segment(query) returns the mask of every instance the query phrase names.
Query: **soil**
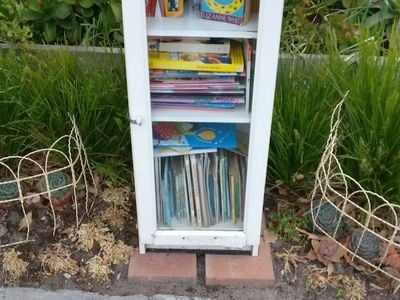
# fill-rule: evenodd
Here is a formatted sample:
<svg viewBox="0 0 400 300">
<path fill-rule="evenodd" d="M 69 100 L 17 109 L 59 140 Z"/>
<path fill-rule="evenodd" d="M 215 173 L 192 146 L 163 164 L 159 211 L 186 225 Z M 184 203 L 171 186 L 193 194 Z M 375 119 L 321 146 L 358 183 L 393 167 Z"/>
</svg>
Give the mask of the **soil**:
<svg viewBox="0 0 400 300">
<path fill-rule="evenodd" d="M 66 208 L 57 213 L 59 224 L 56 233 L 53 237 L 53 225 L 49 207 L 42 203 L 38 206 L 32 206 L 27 209 L 32 212 L 33 220 L 30 236 L 33 241 L 16 246 L 16 250 L 22 253 L 20 257 L 29 262 L 27 274 L 23 275 L 18 282 L 14 283 L 7 282 L 5 271 L 0 271 L 0 286 L 14 286 L 42 288 L 50 290 L 69 289 L 97 292 L 103 294 L 124 296 L 125 295 L 142 294 L 148 296 L 158 294 L 169 294 L 195 297 L 208 297 L 214 299 L 338 299 L 338 290 L 330 287 L 320 293 L 306 287 L 306 279 L 310 272 L 305 264 L 299 264 L 296 271 L 297 277 L 295 281 L 290 273 L 288 277 L 283 273 L 284 266 L 283 261 L 274 255 L 290 248 L 294 245 L 280 240 L 272 244 L 272 248 L 276 280 L 273 286 L 265 289 L 228 287 L 217 286 L 209 287 L 204 284 L 205 263 L 204 252 L 197 253 L 198 269 L 198 281 L 194 284 L 184 284 L 179 282 L 159 284 L 133 284 L 128 282 L 127 277 L 128 264 L 113 265 L 109 282 L 102 283 L 85 276 L 70 276 L 64 273 L 49 274 L 44 271 L 38 258 L 49 245 L 60 241 L 69 246 L 72 251 L 72 256 L 81 266 L 85 265 L 88 259 L 99 253 L 99 245 L 94 245 L 92 249 L 87 252 L 77 249 L 73 241 L 68 238 L 68 234 L 75 221 L 74 210 Z M 7 207 L 3 205 L 0 210 L 0 223 L 6 224 L 8 233 L 0 239 L 2 244 L 15 240 L 25 239 L 25 233 L 18 231 L 18 225 L 22 215 L 18 206 L 11 206 Z M 137 247 L 138 243 L 135 215 L 135 207 L 131 204 L 129 217 L 125 221 L 123 228 L 111 230 L 117 239 L 125 242 L 125 244 Z M 373 288 L 369 284 L 370 279 L 350 268 L 346 268 L 345 273 L 361 278 L 367 284 L 367 299 L 398 299 L 398 295 L 392 295 L 386 291 L 380 291 Z M 109 205 L 103 201 L 96 201 L 91 212 L 91 218 L 84 218 L 82 223 L 88 222 L 100 214 Z M 2 248 L 0 252 L 0 259 L 8 248 Z M 299 249 L 303 252 L 307 249 Z"/>
</svg>

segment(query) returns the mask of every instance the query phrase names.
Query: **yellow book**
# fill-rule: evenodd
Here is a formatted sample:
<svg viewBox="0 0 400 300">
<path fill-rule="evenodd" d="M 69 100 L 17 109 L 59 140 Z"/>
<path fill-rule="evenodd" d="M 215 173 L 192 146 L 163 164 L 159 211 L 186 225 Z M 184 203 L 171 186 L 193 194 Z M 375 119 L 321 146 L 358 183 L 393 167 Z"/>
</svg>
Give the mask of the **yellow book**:
<svg viewBox="0 0 400 300">
<path fill-rule="evenodd" d="M 242 44 L 238 42 L 232 43 L 229 55 L 225 54 L 201 53 L 171 52 L 149 51 L 149 69 L 175 70 L 221 72 L 244 72 L 244 61 Z"/>
</svg>

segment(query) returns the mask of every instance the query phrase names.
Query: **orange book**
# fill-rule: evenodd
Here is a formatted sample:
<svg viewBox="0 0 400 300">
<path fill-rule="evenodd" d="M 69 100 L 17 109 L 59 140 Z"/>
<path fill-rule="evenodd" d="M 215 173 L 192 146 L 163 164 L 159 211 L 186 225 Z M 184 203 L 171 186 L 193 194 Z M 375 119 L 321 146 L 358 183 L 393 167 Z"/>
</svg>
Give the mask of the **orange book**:
<svg viewBox="0 0 400 300">
<path fill-rule="evenodd" d="M 163 0 L 164 4 L 164 8 L 160 10 L 163 11 L 165 13 L 165 17 L 180 17 L 183 15 L 184 7 L 184 1 L 182 0 Z"/>
</svg>

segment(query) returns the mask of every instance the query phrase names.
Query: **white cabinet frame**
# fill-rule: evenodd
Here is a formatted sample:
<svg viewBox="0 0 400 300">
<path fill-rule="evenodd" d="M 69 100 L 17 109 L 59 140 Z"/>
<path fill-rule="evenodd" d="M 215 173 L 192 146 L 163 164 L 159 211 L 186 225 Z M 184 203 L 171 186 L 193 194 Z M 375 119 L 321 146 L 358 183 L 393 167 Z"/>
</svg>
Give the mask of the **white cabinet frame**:
<svg viewBox="0 0 400 300">
<path fill-rule="evenodd" d="M 284 0 L 260 0 L 259 14 L 246 27 L 191 18 L 172 19 L 159 17 L 146 19 L 145 12 L 145 0 L 122 0 L 123 7 L 125 52 L 131 136 L 135 183 L 135 190 L 139 238 L 139 251 L 144 254 L 147 248 L 208 249 L 251 250 L 253 255 L 258 255 L 263 208 L 263 204 L 270 134 L 279 50 L 281 25 Z M 147 48 L 147 35 L 152 36 L 187 36 L 198 37 L 203 36 L 241 38 L 257 38 L 257 50 L 254 77 L 254 84 L 251 115 L 230 116 L 222 112 L 220 117 L 211 114 L 200 116 L 191 121 L 250 123 L 250 135 L 243 231 L 177 230 L 157 230 L 152 135 L 152 120 L 177 121 L 186 121 L 187 117 L 173 113 L 165 114 L 151 110 Z"/>
</svg>

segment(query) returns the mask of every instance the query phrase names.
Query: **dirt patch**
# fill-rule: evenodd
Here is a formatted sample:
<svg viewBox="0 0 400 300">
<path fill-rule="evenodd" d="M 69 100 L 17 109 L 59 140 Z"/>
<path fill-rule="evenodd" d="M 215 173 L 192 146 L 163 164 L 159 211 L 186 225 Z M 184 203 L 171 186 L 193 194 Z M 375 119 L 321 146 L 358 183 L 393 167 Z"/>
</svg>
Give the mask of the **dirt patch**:
<svg viewBox="0 0 400 300">
<path fill-rule="evenodd" d="M 74 210 L 67 208 L 57 213 L 58 227 L 53 237 L 53 225 L 49 208 L 44 204 L 29 207 L 35 221 L 31 227 L 31 237 L 33 241 L 14 247 L 16 251 L 22 253 L 17 256 L 27 263 L 27 270 L 18 280 L 10 278 L 10 274 L 4 267 L 0 274 L 0 286 L 38 287 L 51 290 L 66 289 L 89 291 L 112 295 L 124 295 L 141 294 L 150 296 L 156 294 L 170 294 L 193 297 L 195 296 L 222 299 L 362 299 L 360 298 L 346 298 L 342 290 L 328 285 L 324 290 L 316 290 L 309 287 L 307 283 L 312 269 L 309 262 L 299 262 L 294 270 L 296 275 L 285 272 L 284 260 L 277 256 L 297 245 L 280 240 L 272 244 L 273 260 L 276 280 L 272 287 L 261 289 L 214 286 L 210 287 L 205 286 L 204 278 L 205 272 L 205 254 L 201 252 L 197 253 L 198 269 L 198 281 L 194 284 L 183 284 L 179 282 L 159 284 L 130 284 L 127 279 L 127 263 L 122 254 L 115 256 L 116 248 L 109 248 L 119 242 L 134 249 L 138 246 L 134 201 L 127 190 L 115 189 L 111 195 L 100 196 L 93 206 L 90 217 L 83 218 L 80 236 L 74 228 L 75 219 Z M 8 242 L 12 239 L 24 238 L 26 234 L 18 230 L 18 225 L 22 216 L 18 206 L 1 207 L 1 223 L 7 225 L 7 232 L 2 238 L 2 243 Z M 367 299 L 398 299 L 398 295 L 392 295 L 385 291 L 376 290 L 371 284 L 373 280 L 350 267 L 343 265 L 340 269 L 344 274 L 361 280 L 365 284 Z M 90 262 L 95 263 L 92 267 L 98 273 L 105 276 L 90 276 Z M 308 249 L 304 246 L 296 249 L 298 255 L 304 255 Z M 1 249 L 1 259 L 3 260 L 5 252 L 11 249 Z M 57 257 L 65 258 L 58 262 Z M 323 266 L 315 264 L 316 268 Z M 107 269 L 100 268 L 107 265 Z M 117 193 L 120 197 L 114 197 Z M 58 249 L 55 245 L 61 245 Z"/>
</svg>

